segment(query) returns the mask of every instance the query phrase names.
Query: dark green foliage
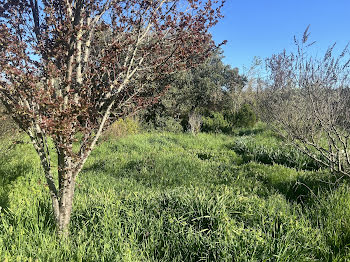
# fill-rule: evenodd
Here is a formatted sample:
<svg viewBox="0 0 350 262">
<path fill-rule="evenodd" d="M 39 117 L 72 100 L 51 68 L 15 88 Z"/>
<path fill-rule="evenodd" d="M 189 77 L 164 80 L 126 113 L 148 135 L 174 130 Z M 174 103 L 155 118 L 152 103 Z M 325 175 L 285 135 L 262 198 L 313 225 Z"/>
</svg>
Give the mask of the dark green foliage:
<svg viewBox="0 0 350 262">
<path fill-rule="evenodd" d="M 231 106 L 232 100 L 230 94 L 241 91 L 246 82 L 246 78 L 238 73 L 238 68 L 232 68 L 222 62 L 222 51 L 218 50 L 204 63 L 185 72 L 181 72 L 172 75 L 167 79 L 158 85 L 169 85 L 170 87 L 162 98 L 155 104 L 140 114 L 140 118 L 146 125 L 155 127 L 156 129 L 167 130 L 163 128 L 163 119 L 167 119 L 172 118 L 181 123 L 184 130 L 187 130 L 189 126 L 188 119 L 189 115 L 196 111 L 207 111 L 222 112 Z"/>
<path fill-rule="evenodd" d="M 184 128 L 181 123 L 180 120 L 169 116 L 159 115 L 155 115 L 154 120 L 155 121 L 149 122 L 144 122 L 142 127 L 146 130 L 151 131 L 153 130 L 165 132 L 170 132 L 174 133 L 183 132 Z"/>
<path fill-rule="evenodd" d="M 233 113 L 229 111 L 220 112 L 205 110 L 203 110 L 205 117 L 203 117 L 203 121 L 201 131 L 206 132 L 211 132 L 232 133 L 232 130 L 239 127 L 242 128 L 250 128 L 254 127 L 257 122 L 257 118 L 255 112 L 250 104 L 244 104 L 237 113 Z"/>
<path fill-rule="evenodd" d="M 251 105 L 246 103 L 247 104 L 244 104 L 236 114 L 235 117 L 235 125 L 239 127 L 246 127 L 250 128 L 254 126 L 256 124 L 257 120 L 256 114 Z"/>
<path fill-rule="evenodd" d="M 213 132 L 218 133 L 220 132 L 225 133 L 229 132 L 230 128 L 230 125 L 224 117 L 224 116 L 222 113 L 218 112 L 211 112 L 208 117 L 203 117 L 202 122 L 203 120 L 201 131 L 206 132 Z"/>
</svg>

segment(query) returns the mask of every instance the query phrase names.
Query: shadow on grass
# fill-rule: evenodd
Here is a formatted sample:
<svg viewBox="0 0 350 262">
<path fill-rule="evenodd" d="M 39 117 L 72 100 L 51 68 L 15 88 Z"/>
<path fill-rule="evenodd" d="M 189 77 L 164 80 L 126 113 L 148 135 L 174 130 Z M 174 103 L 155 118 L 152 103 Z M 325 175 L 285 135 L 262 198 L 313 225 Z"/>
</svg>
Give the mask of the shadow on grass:
<svg viewBox="0 0 350 262">
<path fill-rule="evenodd" d="M 49 230 L 51 232 L 55 232 L 56 230 L 56 226 L 54 217 L 53 210 L 51 203 L 51 201 L 39 201 L 37 214 L 38 212 L 37 217 L 41 220 L 45 230 Z"/>
<path fill-rule="evenodd" d="M 318 178 L 313 178 L 301 177 L 291 183 L 283 182 L 269 185 L 271 186 L 285 196 L 287 200 L 305 205 L 312 204 L 315 200 L 316 202 L 320 193 L 329 192 L 334 190 L 339 187 L 339 183 L 336 183 L 336 178 L 331 178 L 331 177 L 326 180 L 316 179 Z"/>
<path fill-rule="evenodd" d="M 247 176 L 253 177 L 257 180 L 262 182 L 269 191 L 276 191 L 285 196 L 288 201 L 295 202 L 302 204 L 312 204 L 315 199 L 316 201 L 320 193 L 331 192 L 337 188 L 342 184 L 337 181 L 337 177 L 333 175 L 326 170 L 314 171 L 300 171 L 280 165 L 266 165 L 254 163 L 250 163 L 243 167 L 244 171 Z"/>
<path fill-rule="evenodd" d="M 74 234 L 78 232 L 80 231 L 78 230 L 83 230 L 89 234 L 89 235 L 95 233 L 99 234 L 98 230 L 100 229 L 101 223 L 102 218 L 104 213 L 103 208 L 95 206 L 90 206 L 83 209 L 78 210 L 74 210 L 72 214 L 70 228 L 71 226 L 71 232 Z"/>
<path fill-rule="evenodd" d="M 9 197 L 10 187 L 11 183 L 17 179 L 18 177 L 22 176 L 26 173 L 32 169 L 32 168 L 29 164 L 22 162 L 21 162 L 17 165 L 13 166 L 11 165 L 10 167 L 9 163 L 11 160 L 11 156 L 5 156 L 7 155 L 3 156 L 0 156 L 0 206 L 4 209 L 8 208 Z"/>
<path fill-rule="evenodd" d="M 340 185 L 337 182 L 337 177 L 322 169 L 318 163 L 312 159 L 294 150 L 287 148 L 283 150 L 279 149 L 275 151 L 267 150 L 262 150 L 265 148 L 249 148 L 249 146 L 237 146 L 230 144 L 226 146 L 242 157 L 242 161 L 244 165 L 250 166 L 250 163 L 257 163 L 262 164 L 260 172 L 265 175 L 259 175 L 255 177 L 262 182 L 270 190 L 276 190 L 285 196 L 290 201 L 295 201 L 299 203 L 309 202 L 310 199 L 316 199 L 320 192 L 335 190 Z M 293 179 L 288 178 L 292 175 Z"/>
<path fill-rule="evenodd" d="M 152 168 L 152 163 L 146 159 L 132 160 L 134 159 L 131 160 L 123 164 L 121 164 L 116 168 L 113 164 L 109 164 L 106 160 L 100 160 L 84 168 L 83 172 L 94 172 L 98 173 L 102 172 L 114 177 L 122 178 L 123 177 L 127 177 L 134 178 L 138 180 L 138 178 L 144 178 L 144 176 L 140 173 L 143 167 L 144 168 Z"/>
<path fill-rule="evenodd" d="M 264 150 L 264 147 L 250 148 L 247 146 L 238 146 L 235 144 L 226 145 L 227 149 L 233 150 L 236 153 L 242 157 L 243 163 L 248 163 L 252 161 L 257 162 L 263 164 L 271 165 L 276 164 L 282 165 L 291 168 L 295 168 L 299 170 L 316 171 L 321 169 L 320 164 L 315 161 L 307 156 L 303 154 L 291 149 L 279 150 L 274 151 Z"/>
<path fill-rule="evenodd" d="M 240 136 L 247 136 L 256 135 L 264 132 L 265 131 L 267 130 L 263 128 L 256 128 L 254 129 L 247 129 L 235 130 L 231 133 L 233 133 L 233 135 Z"/>
<path fill-rule="evenodd" d="M 130 179 L 130 181 L 135 182 L 140 185 L 147 187 L 168 188 L 172 188 L 178 186 L 188 185 L 195 180 L 198 180 L 198 176 L 194 175 L 193 180 L 190 174 L 193 167 L 189 166 L 187 170 L 183 165 L 187 165 L 189 163 L 183 163 L 182 161 L 171 163 L 158 162 L 159 160 L 151 154 L 141 159 L 130 159 L 129 161 L 115 165 L 112 163 L 107 163 L 103 160 L 99 161 L 84 169 L 84 172 L 103 173 L 111 177 L 118 179 Z M 193 174 L 196 174 L 197 170 L 195 166 Z"/>
</svg>

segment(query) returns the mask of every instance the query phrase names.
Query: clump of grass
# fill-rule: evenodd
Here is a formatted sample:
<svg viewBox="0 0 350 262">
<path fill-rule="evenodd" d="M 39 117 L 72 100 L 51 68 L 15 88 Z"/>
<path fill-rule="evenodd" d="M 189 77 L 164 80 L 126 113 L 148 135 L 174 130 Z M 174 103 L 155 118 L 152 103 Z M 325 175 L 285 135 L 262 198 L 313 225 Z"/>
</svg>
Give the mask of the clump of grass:
<svg viewBox="0 0 350 262">
<path fill-rule="evenodd" d="M 335 190 L 324 192 L 317 193 L 315 205 L 311 208 L 307 214 L 314 227 L 320 228 L 320 231 L 324 240 L 329 247 L 329 253 L 323 256 L 334 259 L 328 261 L 349 261 L 350 257 L 350 211 L 349 207 L 350 203 L 350 196 L 349 192 L 350 188 L 348 184 L 344 184 Z"/>
<path fill-rule="evenodd" d="M 281 164 L 289 167 L 296 168 L 300 170 L 316 170 L 320 169 L 320 165 L 312 159 L 300 151 L 296 148 L 290 145 L 286 145 L 280 140 L 275 137 L 263 133 L 255 136 L 244 136 L 237 138 L 231 147 L 234 151 L 242 156 L 244 162 L 254 161 L 266 164 Z"/>
</svg>

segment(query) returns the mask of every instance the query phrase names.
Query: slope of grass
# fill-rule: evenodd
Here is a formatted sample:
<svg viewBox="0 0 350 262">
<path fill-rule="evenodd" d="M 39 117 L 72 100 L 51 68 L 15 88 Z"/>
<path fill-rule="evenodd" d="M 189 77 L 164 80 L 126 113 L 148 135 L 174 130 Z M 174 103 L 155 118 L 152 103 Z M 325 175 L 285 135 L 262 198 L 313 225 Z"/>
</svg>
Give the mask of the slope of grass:
<svg viewBox="0 0 350 262">
<path fill-rule="evenodd" d="M 298 169 L 291 168 L 290 162 L 276 161 L 259 161 L 259 152 L 250 149 L 259 147 L 263 140 L 265 148 L 276 148 L 276 138 L 266 131 L 251 132 L 244 131 L 244 139 L 249 139 L 249 154 L 256 157 L 246 158 L 247 151 L 237 150 L 237 144 L 241 143 L 242 135 L 233 136 L 202 134 L 197 135 L 160 133 L 140 134 L 101 143 L 92 154 L 78 180 L 71 226 L 71 235 L 69 241 L 61 242 L 56 238 L 48 192 L 35 152 L 26 144 L 16 146 L 7 156 L 1 156 L 0 179 L 0 259 L 12 261 L 130 261 L 347 261 L 350 257 L 349 247 L 350 239 L 350 201 L 349 186 L 345 183 L 339 186 L 328 183 L 332 178 L 325 170 L 312 171 L 306 170 L 308 160 L 301 157 L 295 159 Z M 288 159 L 292 153 L 286 148 L 279 151 L 280 159 Z"/>
</svg>

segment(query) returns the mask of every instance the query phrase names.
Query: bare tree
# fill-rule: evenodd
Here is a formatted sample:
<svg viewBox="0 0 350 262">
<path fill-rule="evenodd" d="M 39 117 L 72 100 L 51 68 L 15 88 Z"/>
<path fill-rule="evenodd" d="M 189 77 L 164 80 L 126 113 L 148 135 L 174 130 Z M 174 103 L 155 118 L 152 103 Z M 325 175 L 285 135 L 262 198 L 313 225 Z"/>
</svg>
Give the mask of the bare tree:
<svg viewBox="0 0 350 262">
<path fill-rule="evenodd" d="M 50 192 L 57 230 L 60 235 L 67 235 L 71 212 L 76 178 L 94 147 L 102 132 L 118 118 L 135 112 L 140 108 L 151 103 L 165 91 L 148 83 L 161 80 L 165 75 L 194 66 L 204 60 L 215 47 L 207 30 L 216 24 L 221 15 L 220 10 L 223 3 L 217 1 L 145 0 L 15 0 L 0 2 L 0 98 L 17 123 L 29 136 L 39 156 Z M 51 164 L 51 153 L 48 143 L 49 138 L 53 140 L 58 156 L 58 185 Z M 73 150 L 73 142 L 78 144 L 78 150 Z"/>
<path fill-rule="evenodd" d="M 319 58 L 309 55 L 308 50 L 313 43 L 308 42 L 309 34 L 307 28 L 301 41 L 295 40 L 297 52 L 288 54 L 284 52 L 273 56 L 267 60 L 267 67 L 269 71 L 269 87 L 264 90 L 262 102 L 264 111 L 262 115 L 287 139 L 302 151 L 323 166 L 340 175 L 350 176 L 349 138 L 350 134 L 350 98 L 349 71 L 350 63 L 348 46 L 337 56 L 333 56 L 335 45 L 329 47 L 323 57 Z"/>
</svg>

